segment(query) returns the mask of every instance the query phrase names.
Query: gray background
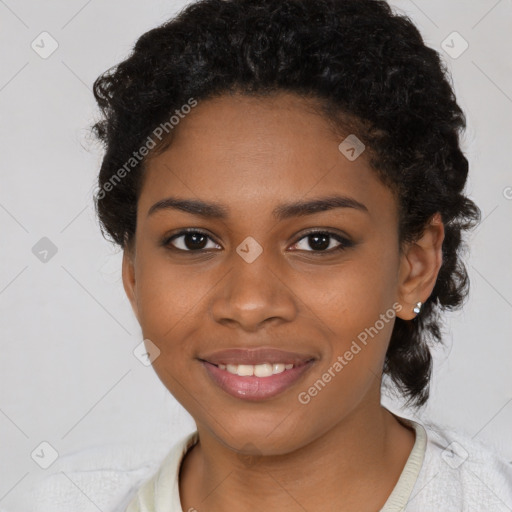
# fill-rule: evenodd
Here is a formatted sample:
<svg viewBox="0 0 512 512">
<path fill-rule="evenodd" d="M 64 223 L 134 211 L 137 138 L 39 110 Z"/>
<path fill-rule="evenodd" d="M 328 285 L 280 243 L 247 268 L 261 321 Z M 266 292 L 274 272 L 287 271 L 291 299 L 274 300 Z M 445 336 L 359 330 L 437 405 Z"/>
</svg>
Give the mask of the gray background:
<svg viewBox="0 0 512 512">
<path fill-rule="evenodd" d="M 66 1 L 0 0 L 0 134 L 1 154 L 0 221 L 2 237 L 0 275 L 0 508 L 20 509 L 33 481 L 44 473 L 30 455 L 45 440 L 62 455 L 87 448 L 123 442 L 134 443 L 148 437 L 167 446 L 195 427 L 191 418 L 170 395 L 150 368 L 141 364 L 131 352 L 143 339 L 120 282 L 121 254 L 102 239 L 92 206 L 92 194 L 102 150 L 90 139 L 88 129 L 97 114 L 90 86 L 100 73 L 127 56 L 138 36 L 175 14 L 186 2 L 151 0 L 140 2 L 81 0 Z M 440 51 L 451 72 L 459 101 L 469 120 L 463 143 L 470 165 L 469 194 L 482 209 L 484 221 L 469 239 L 471 251 L 467 258 L 473 293 L 463 311 L 446 316 L 446 349 L 437 353 L 431 403 L 420 415 L 492 444 L 512 461 L 512 384 L 510 331 L 512 326 L 512 241 L 510 223 L 512 211 L 512 176 L 510 158 L 512 99 L 512 1 L 402 1 L 392 3 L 416 22 L 428 45 Z M 455 30 L 470 44 L 467 50 L 455 59 L 443 50 L 441 44 Z M 30 47 L 45 30 L 59 43 L 56 52 L 44 59 Z M 58 248 L 42 263 L 31 249 L 45 236 Z M 453 52 L 462 46 L 450 36 Z M 385 403 L 399 412 L 389 399 Z"/>
</svg>

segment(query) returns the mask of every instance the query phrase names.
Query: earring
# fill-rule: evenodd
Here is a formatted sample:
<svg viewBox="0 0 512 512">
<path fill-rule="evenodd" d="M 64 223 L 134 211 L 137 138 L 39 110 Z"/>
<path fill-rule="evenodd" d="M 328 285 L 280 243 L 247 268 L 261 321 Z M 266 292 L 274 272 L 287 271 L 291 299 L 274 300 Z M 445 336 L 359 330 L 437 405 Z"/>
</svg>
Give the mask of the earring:
<svg viewBox="0 0 512 512">
<path fill-rule="evenodd" d="M 417 314 L 419 314 L 421 310 L 422 303 L 420 300 L 419 303 L 418 301 L 413 309 L 413 312 Z"/>
</svg>

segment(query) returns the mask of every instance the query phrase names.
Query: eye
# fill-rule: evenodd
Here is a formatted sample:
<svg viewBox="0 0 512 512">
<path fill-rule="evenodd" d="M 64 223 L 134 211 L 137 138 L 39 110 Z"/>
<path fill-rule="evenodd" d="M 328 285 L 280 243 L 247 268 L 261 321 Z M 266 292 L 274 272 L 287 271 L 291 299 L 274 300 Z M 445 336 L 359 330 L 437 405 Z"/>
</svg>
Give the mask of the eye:
<svg viewBox="0 0 512 512">
<path fill-rule="evenodd" d="M 343 250 L 354 245 L 350 240 L 336 233 L 324 230 L 309 231 L 303 236 L 292 246 L 292 250 L 302 250 L 307 252 L 326 253 L 331 253 Z M 162 245 L 171 249 L 184 252 L 199 252 L 211 249 L 221 249 L 220 245 L 215 242 L 207 233 L 196 229 L 190 228 L 166 238 L 162 241 Z M 312 250 L 307 250 L 308 245 Z M 210 246 L 207 245 L 210 241 Z"/>
<path fill-rule="evenodd" d="M 342 250 L 352 246 L 352 242 L 339 234 L 327 231 L 322 231 L 318 230 L 309 232 L 293 245 L 298 246 L 298 250 L 306 250 L 307 252 L 319 252 L 330 253 Z M 306 248 L 307 245 L 314 250 L 311 251 Z M 299 247 L 301 243 L 303 247 Z"/>
<path fill-rule="evenodd" d="M 163 245 L 166 246 L 172 245 L 172 248 L 180 251 L 189 252 L 196 252 L 214 248 L 220 248 L 220 246 L 214 242 L 209 235 L 201 231 L 194 229 L 186 229 L 170 237 L 168 237 L 163 241 Z M 208 247 L 208 239 L 213 243 L 214 247 Z"/>
</svg>

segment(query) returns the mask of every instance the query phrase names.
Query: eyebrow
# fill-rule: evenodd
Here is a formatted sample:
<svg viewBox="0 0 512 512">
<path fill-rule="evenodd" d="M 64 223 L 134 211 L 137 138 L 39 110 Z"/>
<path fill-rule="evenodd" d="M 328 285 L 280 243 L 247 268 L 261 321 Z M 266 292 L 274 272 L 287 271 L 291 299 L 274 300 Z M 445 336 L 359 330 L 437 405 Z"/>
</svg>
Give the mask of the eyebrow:
<svg viewBox="0 0 512 512">
<path fill-rule="evenodd" d="M 281 221 L 293 217 L 309 215 L 338 208 L 350 208 L 369 213 L 368 209 L 365 205 L 351 197 L 339 195 L 335 195 L 306 201 L 300 201 L 278 205 L 271 213 L 276 220 Z M 178 210 L 206 218 L 220 219 L 223 220 L 227 219 L 229 215 L 229 209 L 218 203 L 210 203 L 199 200 L 180 199 L 175 197 L 168 197 L 159 201 L 152 205 L 148 212 L 148 217 L 158 211 L 173 209 Z"/>
</svg>

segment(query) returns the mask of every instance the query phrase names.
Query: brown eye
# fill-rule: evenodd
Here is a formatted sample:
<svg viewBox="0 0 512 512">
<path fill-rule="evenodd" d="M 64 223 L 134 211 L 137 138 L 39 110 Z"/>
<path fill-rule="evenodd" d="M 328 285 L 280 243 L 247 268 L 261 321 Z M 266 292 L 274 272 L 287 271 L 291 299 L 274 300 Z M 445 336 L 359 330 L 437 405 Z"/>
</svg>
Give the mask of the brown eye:
<svg viewBox="0 0 512 512">
<path fill-rule="evenodd" d="M 344 249 L 353 246 L 352 242 L 341 236 L 335 233 L 324 231 L 316 231 L 308 233 L 293 245 L 298 246 L 302 243 L 302 247 L 298 247 L 298 250 L 304 250 L 308 252 L 325 252 L 329 253 Z M 307 247 L 313 249 L 308 251 Z"/>
<path fill-rule="evenodd" d="M 205 233 L 195 230 L 186 230 L 167 238 L 162 244 L 166 246 L 172 245 L 172 248 L 181 251 L 192 252 L 216 248 L 220 247 Z M 208 240 L 213 241 L 214 247 L 208 247 Z"/>
</svg>

